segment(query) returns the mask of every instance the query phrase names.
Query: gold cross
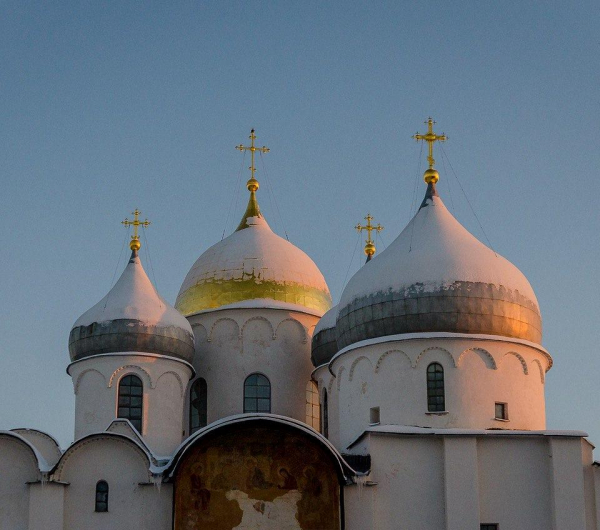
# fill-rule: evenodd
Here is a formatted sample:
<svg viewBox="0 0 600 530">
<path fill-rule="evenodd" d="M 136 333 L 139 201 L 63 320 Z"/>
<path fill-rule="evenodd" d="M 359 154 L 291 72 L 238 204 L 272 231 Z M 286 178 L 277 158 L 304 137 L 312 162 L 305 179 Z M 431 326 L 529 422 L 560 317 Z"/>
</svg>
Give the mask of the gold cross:
<svg viewBox="0 0 600 530">
<path fill-rule="evenodd" d="M 142 213 L 136 208 L 133 213 L 134 217 L 133 221 L 129 221 L 127 217 L 122 223 L 123 225 L 128 226 L 134 226 L 134 232 L 131 237 L 130 248 L 133 251 L 137 251 L 141 248 L 141 244 L 139 239 L 138 230 L 138 226 L 146 227 L 151 224 L 148 220 L 142 221 L 139 220 L 139 215 Z"/>
<path fill-rule="evenodd" d="M 371 236 L 371 232 L 373 231 L 380 232 L 385 228 L 379 224 L 375 226 L 370 223 L 374 219 L 370 214 L 366 214 L 368 215 L 364 218 L 367 222 L 365 226 L 361 225 L 360 223 L 356 225 L 355 229 L 360 233 L 364 230 L 367 230 L 368 236 L 365 242 L 365 246 L 364 251 L 367 256 L 367 261 L 369 261 L 374 254 L 376 250 L 376 248 Z"/>
<path fill-rule="evenodd" d="M 428 126 L 428 132 L 425 134 L 421 134 L 417 133 L 411 137 L 417 141 L 423 140 L 428 142 L 428 147 L 429 153 L 428 155 L 429 169 L 433 169 L 435 162 L 433 155 L 433 144 L 437 141 L 442 142 L 448 140 L 445 134 L 438 135 L 433 132 L 433 124 L 436 123 L 430 116 L 426 122 L 425 122 Z"/>
<path fill-rule="evenodd" d="M 267 153 L 271 150 L 265 146 L 261 147 L 255 147 L 254 142 L 256 138 L 254 129 L 252 129 L 249 138 L 251 141 L 251 146 L 245 146 L 241 144 L 235 148 L 241 151 L 251 151 L 251 165 L 249 168 L 251 172 L 251 178 L 247 182 L 247 187 L 249 191 L 254 191 L 258 190 L 259 186 L 258 182 L 255 178 L 255 172 L 256 170 L 254 162 L 254 155 L 256 151 L 263 153 Z"/>
</svg>

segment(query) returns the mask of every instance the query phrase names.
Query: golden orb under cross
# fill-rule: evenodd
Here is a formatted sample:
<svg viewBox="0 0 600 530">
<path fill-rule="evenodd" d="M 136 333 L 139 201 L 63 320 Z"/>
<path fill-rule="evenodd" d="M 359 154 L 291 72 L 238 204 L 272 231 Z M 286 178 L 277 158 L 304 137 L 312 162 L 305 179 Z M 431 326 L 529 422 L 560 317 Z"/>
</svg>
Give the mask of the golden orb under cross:
<svg viewBox="0 0 600 530">
<path fill-rule="evenodd" d="M 131 221 L 127 218 L 121 222 L 125 227 L 133 226 L 133 235 L 131 236 L 130 247 L 131 251 L 137 252 L 141 247 L 141 243 L 139 237 L 138 230 L 139 226 L 146 227 L 151 224 L 147 219 L 143 221 L 139 221 L 139 215 L 142 213 L 136 208 L 132 214 L 135 218 Z"/>
<path fill-rule="evenodd" d="M 368 222 L 364 226 L 359 223 L 354 228 L 360 233 L 363 231 L 367 231 L 367 240 L 366 238 L 365 243 L 364 251 L 367 256 L 367 262 L 372 258 L 376 251 L 375 245 L 371 235 L 372 231 L 376 231 L 376 233 L 381 231 L 385 228 L 379 224 L 373 226 L 371 222 L 373 219 L 369 212 L 364 219 Z"/>
<path fill-rule="evenodd" d="M 439 179 L 439 175 L 438 171 L 434 169 L 435 160 L 433 157 L 433 144 L 437 141 L 442 142 L 448 140 L 447 136 L 443 133 L 439 135 L 433 132 L 433 126 L 436 122 L 430 117 L 424 123 L 428 125 L 428 130 L 426 134 L 421 134 L 417 133 L 411 137 L 417 141 L 426 141 L 428 144 L 428 158 L 429 167 L 424 174 L 424 179 L 427 184 L 435 184 Z"/>
<path fill-rule="evenodd" d="M 261 147 L 255 147 L 255 141 L 256 137 L 254 128 L 252 129 L 249 138 L 251 141 L 251 146 L 245 146 L 241 144 L 235 147 L 242 152 L 246 151 L 250 151 L 251 155 L 251 165 L 249 168 L 251 172 L 251 178 L 247 182 L 247 186 L 248 190 L 252 192 L 258 190 L 259 184 L 255 177 L 255 152 L 267 153 L 271 150 L 265 146 Z"/>
</svg>

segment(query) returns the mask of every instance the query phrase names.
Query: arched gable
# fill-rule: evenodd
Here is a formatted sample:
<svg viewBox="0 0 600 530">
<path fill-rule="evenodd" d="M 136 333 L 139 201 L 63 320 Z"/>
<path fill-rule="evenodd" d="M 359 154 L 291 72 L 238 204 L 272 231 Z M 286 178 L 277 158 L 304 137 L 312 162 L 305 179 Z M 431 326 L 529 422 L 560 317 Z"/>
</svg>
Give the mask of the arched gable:
<svg viewBox="0 0 600 530">
<path fill-rule="evenodd" d="M 191 527 L 216 528 L 214 521 L 218 521 L 218 528 L 250 527 L 263 528 L 341 528 L 340 511 L 343 484 L 348 483 L 353 473 L 332 445 L 318 433 L 303 423 L 279 416 L 259 414 L 247 414 L 225 419 L 197 432 L 180 447 L 165 473 L 174 484 L 174 530 L 181 530 Z"/>
<path fill-rule="evenodd" d="M 52 471 L 52 479 L 57 481 L 64 480 L 64 476 L 73 455 L 80 453 L 91 446 L 107 441 L 114 442 L 122 445 L 137 455 L 147 471 L 147 479 L 150 480 L 151 476 L 150 471 L 151 461 L 151 457 L 142 446 L 130 438 L 124 435 L 110 432 L 104 432 L 86 436 L 74 442 L 64 453 Z"/>
<path fill-rule="evenodd" d="M 50 435 L 42 431 L 35 429 L 19 428 L 17 429 L 12 429 L 11 431 L 21 436 L 31 443 L 39 452 L 47 463 L 52 466 L 59 460 L 62 455 L 62 452 L 56 439 Z"/>
</svg>

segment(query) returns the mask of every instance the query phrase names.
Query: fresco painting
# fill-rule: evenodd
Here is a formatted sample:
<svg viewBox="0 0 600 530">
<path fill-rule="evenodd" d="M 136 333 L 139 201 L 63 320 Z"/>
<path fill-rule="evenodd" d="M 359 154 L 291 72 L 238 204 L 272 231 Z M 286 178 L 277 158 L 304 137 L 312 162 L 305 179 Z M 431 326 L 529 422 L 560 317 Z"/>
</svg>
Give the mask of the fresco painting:
<svg viewBox="0 0 600 530">
<path fill-rule="evenodd" d="M 330 454 L 313 437 L 287 427 L 243 426 L 224 429 L 200 439 L 183 457 L 175 475 L 175 530 L 340 530 L 340 485 L 336 466 Z"/>
</svg>

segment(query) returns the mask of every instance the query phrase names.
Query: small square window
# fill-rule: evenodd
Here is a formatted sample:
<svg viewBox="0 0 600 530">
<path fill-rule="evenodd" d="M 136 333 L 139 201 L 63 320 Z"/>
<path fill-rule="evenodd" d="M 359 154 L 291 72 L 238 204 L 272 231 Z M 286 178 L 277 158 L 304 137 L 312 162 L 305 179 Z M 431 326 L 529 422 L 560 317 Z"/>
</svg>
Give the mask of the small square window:
<svg viewBox="0 0 600 530">
<path fill-rule="evenodd" d="M 378 407 L 372 407 L 374 408 L 370 408 L 370 424 L 379 424 L 380 422 L 380 408 Z"/>
<path fill-rule="evenodd" d="M 487 523 L 483 524 L 480 524 L 480 530 L 499 530 L 499 526 L 497 523 L 489 524 L 491 523 Z"/>
<path fill-rule="evenodd" d="M 508 407 L 507 403 L 496 402 L 495 405 L 495 419 L 508 421 Z"/>
</svg>

